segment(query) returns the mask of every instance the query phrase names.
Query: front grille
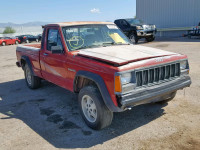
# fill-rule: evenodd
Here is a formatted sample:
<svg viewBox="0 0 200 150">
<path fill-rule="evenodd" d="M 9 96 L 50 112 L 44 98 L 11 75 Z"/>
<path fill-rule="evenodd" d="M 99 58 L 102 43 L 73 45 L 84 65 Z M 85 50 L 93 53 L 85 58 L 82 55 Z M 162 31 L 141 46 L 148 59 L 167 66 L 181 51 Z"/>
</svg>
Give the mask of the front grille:
<svg viewBox="0 0 200 150">
<path fill-rule="evenodd" d="M 181 76 L 180 75 L 180 63 L 176 63 L 172 64 L 169 64 L 164 66 L 160 66 L 148 69 L 140 70 L 141 71 L 136 71 L 136 83 L 137 87 L 150 84 L 153 83 L 157 83 L 164 80 L 173 78 Z"/>
</svg>

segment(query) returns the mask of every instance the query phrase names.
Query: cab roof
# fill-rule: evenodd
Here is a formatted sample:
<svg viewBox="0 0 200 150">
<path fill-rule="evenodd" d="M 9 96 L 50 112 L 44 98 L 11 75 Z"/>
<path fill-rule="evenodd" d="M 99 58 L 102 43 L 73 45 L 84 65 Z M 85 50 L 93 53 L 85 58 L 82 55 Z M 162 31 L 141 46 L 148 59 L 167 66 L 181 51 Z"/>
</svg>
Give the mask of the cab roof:
<svg viewBox="0 0 200 150">
<path fill-rule="evenodd" d="M 100 24 L 115 24 L 111 22 L 102 22 L 88 21 L 77 21 L 75 22 L 67 22 L 53 23 L 45 25 L 47 26 L 62 26 L 60 27 L 66 26 L 70 26 L 81 25 L 85 25 Z"/>
</svg>

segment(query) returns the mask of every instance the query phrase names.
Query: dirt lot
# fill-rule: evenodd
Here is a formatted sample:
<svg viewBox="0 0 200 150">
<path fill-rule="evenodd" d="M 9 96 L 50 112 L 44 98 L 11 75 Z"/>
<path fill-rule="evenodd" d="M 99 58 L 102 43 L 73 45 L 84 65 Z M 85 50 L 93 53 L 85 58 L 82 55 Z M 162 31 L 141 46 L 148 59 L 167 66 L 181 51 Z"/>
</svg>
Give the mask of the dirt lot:
<svg viewBox="0 0 200 150">
<path fill-rule="evenodd" d="M 186 54 L 188 55 L 191 69 L 190 74 L 193 82 L 190 88 L 186 88 L 185 90 L 179 91 L 175 99 L 167 104 L 150 104 L 134 107 L 131 111 L 127 111 L 123 113 L 115 113 L 113 122 L 110 127 L 100 131 L 94 131 L 88 128 L 81 119 L 77 106 L 77 96 L 57 86 L 45 81 L 40 89 L 35 90 L 31 90 L 26 87 L 24 79 L 23 71 L 15 66 L 16 59 L 15 54 L 16 46 L 10 46 L 0 47 L 0 150 L 14 149 L 17 150 L 29 149 L 31 150 L 46 149 L 50 150 L 59 148 L 66 149 L 82 148 L 99 149 L 124 149 L 122 150 L 136 149 L 200 149 L 200 39 L 194 39 L 190 40 L 182 38 L 178 39 L 161 39 L 151 43 L 140 42 L 139 44 L 143 45 Z"/>
</svg>

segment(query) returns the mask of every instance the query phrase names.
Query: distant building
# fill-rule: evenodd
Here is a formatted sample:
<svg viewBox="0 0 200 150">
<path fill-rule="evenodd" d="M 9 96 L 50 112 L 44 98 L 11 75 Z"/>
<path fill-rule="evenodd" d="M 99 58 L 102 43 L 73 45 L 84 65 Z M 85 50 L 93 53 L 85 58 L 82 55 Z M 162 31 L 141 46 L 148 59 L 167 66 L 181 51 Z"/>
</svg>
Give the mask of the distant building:
<svg viewBox="0 0 200 150">
<path fill-rule="evenodd" d="M 200 0 L 136 0 L 136 17 L 140 19 L 147 23 L 154 24 L 159 28 L 168 28 L 189 27 L 196 26 L 199 24 L 200 20 Z M 184 33 L 186 33 L 186 31 L 167 31 L 167 32 L 160 33 L 164 36 L 170 35 L 171 36 L 180 36 Z"/>
</svg>

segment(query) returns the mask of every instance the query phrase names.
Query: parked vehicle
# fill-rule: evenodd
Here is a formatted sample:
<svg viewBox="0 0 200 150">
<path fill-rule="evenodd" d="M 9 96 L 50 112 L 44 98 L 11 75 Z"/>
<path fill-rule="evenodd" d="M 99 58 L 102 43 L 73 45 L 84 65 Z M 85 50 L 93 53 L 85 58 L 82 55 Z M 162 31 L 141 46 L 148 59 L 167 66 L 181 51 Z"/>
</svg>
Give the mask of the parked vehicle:
<svg viewBox="0 0 200 150">
<path fill-rule="evenodd" d="M 4 46 L 7 45 L 19 44 L 20 42 L 20 40 L 18 38 L 14 37 L 13 38 L 9 37 L 4 37 L 0 38 L 0 45 Z"/>
<path fill-rule="evenodd" d="M 148 47 L 140 46 L 131 44 L 130 40 L 122 33 L 114 23 L 104 22 L 71 22 L 69 23 L 63 23 L 47 24 L 44 28 L 41 45 L 37 44 L 18 46 L 16 50 L 17 58 L 16 64 L 24 70 L 26 83 L 29 88 L 34 89 L 39 88 L 41 83 L 41 79 L 44 79 L 73 92 L 78 94 L 78 100 L 80 112 L 87 125 L 93 129 L 101 129 L 111 124 L 113 117 L 113 112 L 122 112 L 136 105 L 162 101 L 166 102 L 175 97 L 176 91 L 184 88 L 190 86 L 191 82 L 189 75 L 189 68 L 188 59 L 186 55 L 179 54 Z"/>
<path fill-rule="evenodd" d="M 39 36 L 29 35 L 19 35 L 21 36 L 17 36 L 19 40 L 20 38 L 21 42 L 29 43 L 34 41 L 39 42 Z"/>
<path fill-rule="evenodd" d="M 188 34 L 187 35 L 190 40 L 192 36 L 197 36 L 198 37 L 199 36 L 200 38 L 200 21 L 198 25 L 199 26 L 197 26 L 191 30 L 188 30 Z"/>
<path fill-rule="evenodd" d="M 40 42 L 42 38 L 42 34 L 38 34 L 37 37 L 38 35 L 38 39 Z"/>
<path fill-rule="evenodd" d="M 144 22 L 140 20 L 135 18 L 131 18 L 127 19 L 118 19 L 113 22 L 126 34 L 133 43 L 137 44 L 139 39 L 144 38 L 145 38 L 147 42 L 150 42 L 155 40 L 155 35 L 157 31 L 156 27 L 155 25 L 151 25 L 143 23 Z"/>
</svg>

